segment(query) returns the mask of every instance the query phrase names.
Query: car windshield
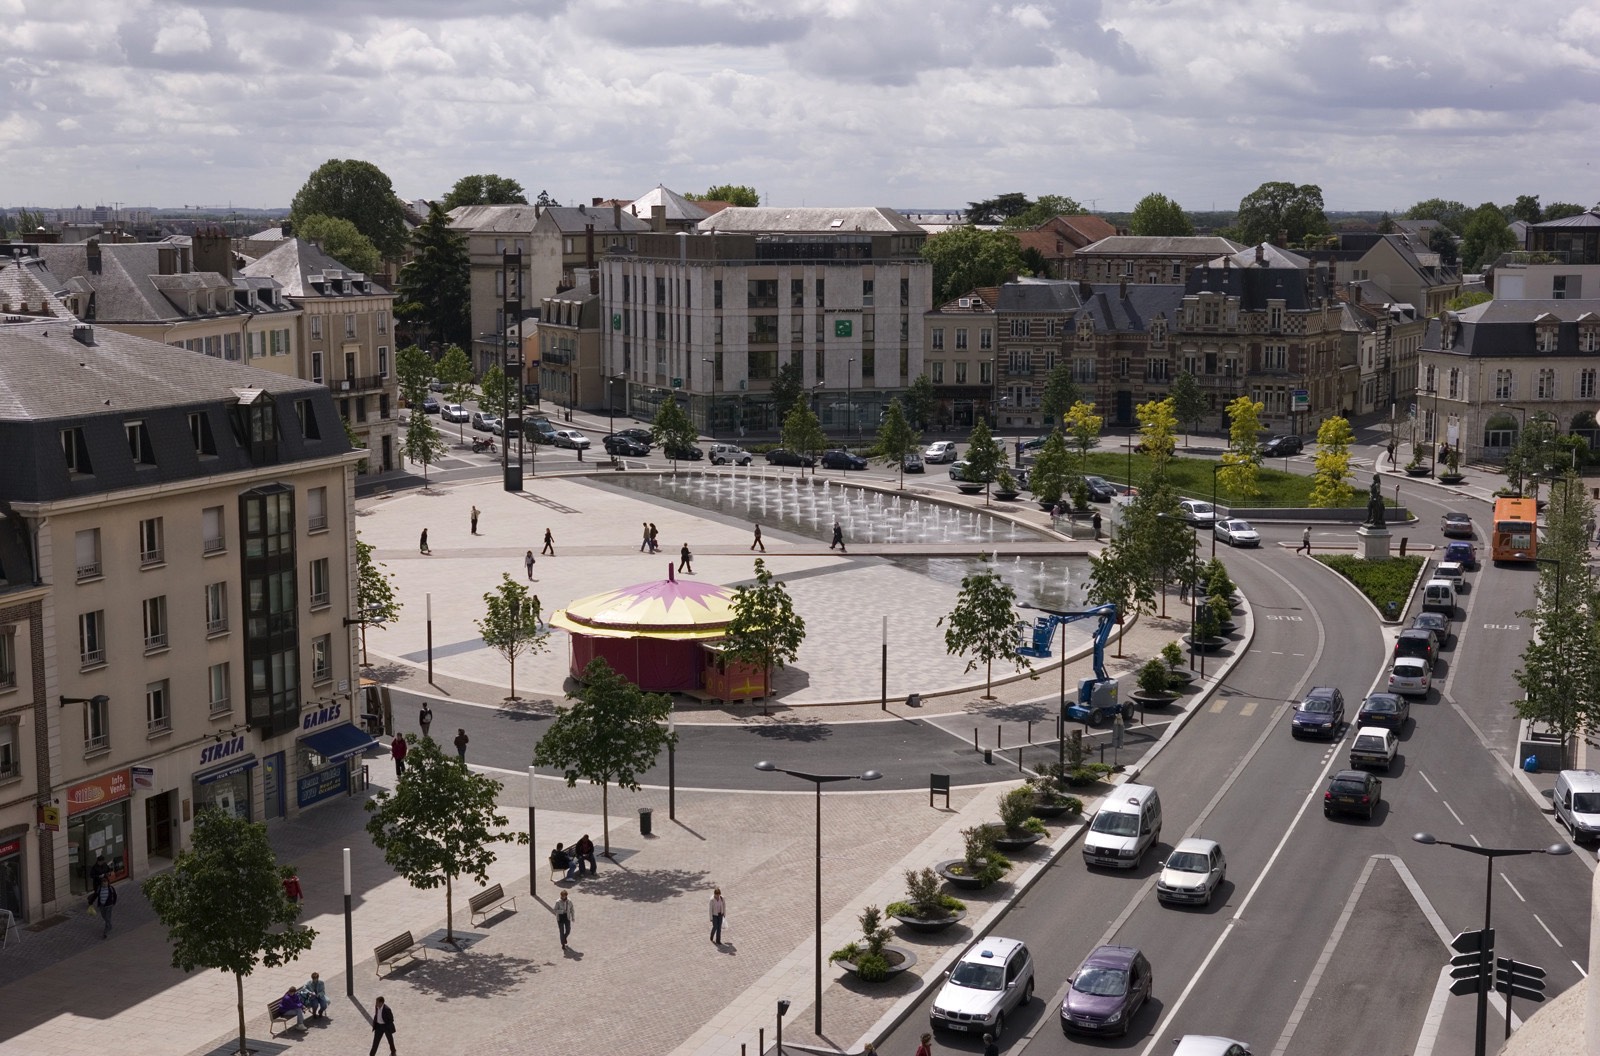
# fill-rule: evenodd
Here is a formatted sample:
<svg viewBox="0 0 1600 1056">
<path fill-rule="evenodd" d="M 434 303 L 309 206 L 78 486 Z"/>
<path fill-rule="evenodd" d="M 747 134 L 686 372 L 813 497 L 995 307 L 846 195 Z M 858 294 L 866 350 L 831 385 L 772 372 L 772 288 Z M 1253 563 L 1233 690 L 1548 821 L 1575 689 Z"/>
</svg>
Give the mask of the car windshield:
<svg viewBox="0 0 1600 1056">
<path fill-rule="evenodd" d="M 1167 859 L 1166 867 L 1173 870 L 1189 872 L 1204 873 L 1209 872 L 1209 858 L 1206 854 L 1195 852 L 1176 852 Z"/>
<path fill-rule="evenodd" d="M 1135 836 L 1138 832 L 1138 820 L 1136 815 L 1128 813 L 1100 811 L 1096 816 L 1090 828 L 1093 832 L 1122 836 Z"/>
<path fill-rule="evenodd" d="M 1318 697 L 1308 699 L 1302 702 L 1299 709 L 1302 714 L 1330 714 L 1334 709 L 1332 698 L 1324 698 Z"/>
<path fill-rule="evenodd" d="M 1004 985 L 1004 970 L 1002 966 L 971 961 L 964 961 L 959 964 L 950 976 L 950 981 L 957 985 L 977 990 L 996 991 L 1002 990 Z"/>
<path fill-rule="evenodd" d="M 1213 507 L 1208 503 L 1199 501 L 1191 503 L 1190 507 L 1195 514 L 1207 514 L 1213 512 Z"/>
<path fill-rule="evenodd" d="M 1385 750 L 1385 739 L 1379 736 L 1370 735 L 1368 736 L 1358 737 L 1355 743 L 1356 749 L 1381 751 Z"/>
<path fill-rule="evenodd" d="M 1370 714 L 1390 714 L 1398 710 L 1398 704 L 1394 697 L 1375 697 L 1369 699 L 1364 705 L 1362 710 Z"/>
<path fill-rule="evenodd" d="M 1086 994 L 1097 996 L 1122 996 L 1127 990 L 1127 971 L 1120 969 L 1090 966 L 1081 970 L 1073 982 L 1073 989 Z"/>
<path fill-rule="evenodd" d="M 1591 814 L 1600 813 L 1600 793 L 1574 793 L 1572 800 L 1572 809 L 1577 812 Z"/>
</svg>

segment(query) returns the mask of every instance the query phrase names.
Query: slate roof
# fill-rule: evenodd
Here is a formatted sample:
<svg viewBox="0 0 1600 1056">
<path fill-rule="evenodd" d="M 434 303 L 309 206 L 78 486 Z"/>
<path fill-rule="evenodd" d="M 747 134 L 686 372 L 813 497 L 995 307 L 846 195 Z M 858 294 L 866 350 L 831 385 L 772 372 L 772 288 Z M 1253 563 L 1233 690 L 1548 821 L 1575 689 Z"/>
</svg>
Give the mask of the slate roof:
<svg viewBox="0 0 1600 1056">
<path fill-rule="evenodd" d="M 665 206 L 664 218 L 669 222 L 686 223 L 702 221 L 709 215 L 708 211 L 674 191 L 660 184 L 625 207 L 625 211 L 646 221 L 650 220 L 652 208 L 657 205 Z"/>
<path fill-rule="evenodd" d="M 885 207 L 729 207 L 700 222 L 698 229 L 703 232 L 806 233 L 924 233 L 923 229 L 892 209 Z"/>
<path fill-rule="evenodd" d="M 538 206 L 513 204 L 509 205 L 480 205 L 460 206 L 447 212 L 451 229 L 456 231 L 490 233 L 498 232 L 527 234 L 533 230 L 538 218 Z"/>
<path fill-rule="evenodd" d="M 387 295 L 389 291 L 360 273 L 352 271 L 308 241 L 292 237 L 242 269 L 240 275 L 256 278 L 268 277 L 277 280 L 287 296 L 296 298 Z M 330 285 L 319 283 L 311 277 L 324 275 L 335 274 L 345 281 L 343 289 L 335 291 Z"/>
<path fill-rule="evenodd" d="M 1077 251 L 1077 256 L 1100 254 L 1123 256 L 1186 256 L 1205 255 L 1213 257 L 1235 253 L 1245 248 L 1243 244 L 1218 236 L 1146 236 L 1114 235 L 1099 240 Z"/>
<path fill-rule="evenodd" d="M 40 244 L 32 248 L 57 280 L 94 290 L 94 318 L 105 323 L 152 323 L 235 314 L 231 280 L 215 272 L 161 273 L 161 253 L 179 253 L 178 248 L 167 243 L 100 243 L 100 271 L 89 271 L 88 243 Z M 221 311 L 189 311 L 186 290 L 213 290 Z"/>
<path fill-rule="evenodd" d="M 1307 258 L 1264 244 L 1191 269 L 1186 282 L 1187 293 L 1220 292 L 1238 298 L 1242 307 L 1248 311 L 1266 310 L 1268 300 L 1282 300 L 1287 310 L 1306 310 L 1315 307 L 1315 298 L 1330 291 L 1308 288 L 1308 284 L 1326 273 L 1322 270 L 1313 271 Z M 1257 247 L 1262 251 L 1262 262 L 1257 265 L 1255 255 Z M 1242 259 L 1248 261 L 1248 266 L 1238 263 Z"/>
<path fill-rule="evenodd" d="M 1073 281 L 1026 278 L 1002 285 L 999 289 L 999 299 L 995 307 L 998 312 L 1056 313 L 1068 313 L 1079 307 L 1078 284 Z"/>
<path fill-rule="evenodd" d="M 0 305 L 9 306 L 9 314 L 0 315 L 0 323 L 14 321 L 18 318 L 46 316 L 71 320 L 71 314 L 57 293 L 63 287 L 37 256 L 25 255 L 20 257 L 0 256 Z M 16 315 L 26 306 L 27 315 Z"/>
<path fill-rule="evenodd" d="M 648 220 L 632 216 L 626 211 L 607 206 L 597 207 L 580 205 L 575 207 L 557 206 L 543 207 L 540 224 L 552 224 L 563 234 L 583 234 L 588 226 L 593 226 L 596 234 L 618 233 L 627 234 L 650 231 Z"/>
<path fill-rule="evenodd" d="M 1600 206 L 1586 212 L 1533 225 L 1530 227 L 1540 230 L 1563 228 L 1600 228 Z"/>
<path fill-rule="evenodd" d="M 1221 267 L 1225 256 L 1233 269 L 1287 269 L 1306 270 L 1310 265 L 1310 259 L 1268 243 L 1264 242 L 1256 246 L 1245 247 L 1235 252 L 1217 258 L 1210 262 L 1213 267 Z"/>
<path fill-rule="evenodd" d="M 1097 331 L 1126 332 L 1143 332 L 1156 317 L 1164 315 L 1169 326 L 1176 324 L 1186 290 L 1182 284 L 1148 284 L 1128 283 L 1125 289 L 1119 284 L 1098 284 L 1080 283 L 1078 292 L 1083 304 L 1077 318 L 1090 317 Z"/>
<path fill-rule="evenodd" d="M 1586 325 L 1600 325 L 1600 299 L 1513 299 L 1488 301 L 1429 321 L 1423 345 L 1424 349 L 1469 356 L 1546 358 L 1580 356 L 1600 363 L 1600 354 L 1579 352 L 1578 339 L 1580 321 Z M 1536 344 L 1537 323 L 1543 316 L 1559 320 L 1557 347 L 1554 352 L 1538 352 Z M 1450 348 L 1440 349 L 1443 317 L 1451 317 L 1458 325 L 1458 333 Z"/>
</svg>

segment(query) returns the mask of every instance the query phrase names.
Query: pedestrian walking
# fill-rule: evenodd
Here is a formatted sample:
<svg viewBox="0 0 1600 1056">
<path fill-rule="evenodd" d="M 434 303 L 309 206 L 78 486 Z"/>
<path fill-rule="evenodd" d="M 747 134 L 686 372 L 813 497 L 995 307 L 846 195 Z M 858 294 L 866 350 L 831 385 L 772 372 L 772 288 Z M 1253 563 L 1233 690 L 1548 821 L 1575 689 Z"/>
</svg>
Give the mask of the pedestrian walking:
<svg viewBox="0 0 1600 1056">
<path fill-rule="evenodd" d="M 750 548 L 752 550 L 759 550 L 764 553 L 765 549 L 762 534 L 761 526 L 757 523 L 754 527 L 753 541 Z"/>
<path fill-rule="evenodd" d="M 478 535 L 478 523 L 480 515 L 479 509 L 475 505 L 471 507 L 470 516 L 470 526 L 472 535 Z"/>
<path fill-rule="evenodd" d="M 391 742 L 391 756 L 394 763 L 397 778 L 403 775 L 405 771 L 405 758 L 408 750 L 408 746 L 402 734 L 397 732 Z"/>
<path fill-rule="evenodd" d="M 648 538 L 649 552 L 653 554 L 659 552 L 658 531 L 657 527 L 652 521 L 648 525 Z"/>
<path fill-rule="evenodd" d="M 677 571 L 693 575 L 692 563 L 692 553 L 685 542 L 680 549 L 680 560 Z"/>
<path fill-rule="evenodd" d="M 1391 439 L 1387 446 L 1388 457 L 1391 464 L 1391 469 L 1395 468 L 1396 464 L 1395 460 L 1397 445 L 1395 440 Z"/>
<path fill-rule="evenodd" d="M 456 749 L 459 761 L 464 765 L 466 761 L 466 755 L 469 739 L 463 728 L 458 728 L 458 733 L 453 742 Z"/>
<path fill-rule="evenodd" d="M 833 524 L 832 539 L 830 546 L 830 550 L 837 548 L 842 553 L 847 553 L 843 537 L 842 526 L 839 520 L 836 518 Z"/>
<path fill-rule="evenodd" d="M 1000 1056 L 1000 1050 L 993 1034 L 985 1033 L 984 1038 L 985 1046 L 983 1050 L 983 1056 Z"/>
<path fill-rule="evenodd" d="M 89 871 L 89 877 L 92 891 L 97 893 L 102 885 L 107 882 L 111 871 L 106 861 L 103 853 L 98 853 L 94 864 Z"/>
<path fill-rule="evenodd" d="M 1296 548 L 1295 554 L 1299 554 L 1303 550 L 1309 557 L 1311 554 L 1311 529 L 1308 525 L 1304 530 L 1300 546 Z"/>
<path fill-rule="evenodd" d="M 382 1040 L 387 1039 L 391 1056 L 396 1053 L 394 1038 L 395 1032 L 395 1021 L 392 1011 L 387 1004 L 383 996 L 376 997 L 372 1018 L 373 1040 L 369 1056 L 376 1056 Z"/>
<path fill-rule="evenodd" d="M 715 887 L 709 903 L 710 925 L 710 941 L 717 946 L 722 945 L 722 928 L 726 913 L 726 904 L 720 889 Z"/>
<path fill-rule="evenodd" d="M 569 898 L 567 891 L 563 890 L 551 909 L 557 920 L 559 938 L 563 949 L 567 948 L 572 925 L 575 921 L 575 906 Z"/>
<path fill-rule="evenodd" d="M 551 529 L 548 527 L 544 530 L 542 554 L 546 554 L 550 556 L 555 556 L 553 541 L 553 534 Z"/>
<path fill-rule="evenodd" d="M 645 552 L 649 549 L 651 536 L 648 522 L 642 522 L 642 537 L 639 552 Z"/>
<path fill-rule="evenodd" d="M 298 917 L 300 908 L 303 902 L 303 890 L 295 869 L 291 864 L 282 868 L 282 886 L 286 897 L 296 908 L 296 916 Z"/>
<path fill-rule="evenodd" d="M 431 553 L 428 540 L 428 531 L 425 527 L 421 532 L 420 541 L 420 553 L 427 554 Z"/>
<path fill-rule="evenodd" d="M 1091 522 L 1095 540 L 1100 540 L 1102 536 L 1102 520 L 1100 512 L 1097 509 L 1092 516 Z"/>
<path fill-rule="evenodd" d="M 113 883 L 108 878 L 89 897 L 91 913 L 97 913 L 103 920 L 102 939 L 108 938 L 112 926 L 112 912 L 118 901 L 118 896 Z"/>
<path fill-rule="evenodd" d="M 423 737 L 428 737 L 433 717 L 433 713 L 428 702 L 424 701 L 418 715 L 418 723 L 422 733 Z"/>
<path fill-rule="evenodd" d="M 932 1043 L 933 1037 L 930 1032 L 924 1032 L 921 1036 L 919 1044 L 913 1056 L 932 1056 Z"/>
<path fill-rule="evenodd" d="M 527 577 L 530 582 L 534 579 L 532 574 L 536 560 L 532 550 L 528 549 L 525 554 L 524 563 Z"/>
</svg>

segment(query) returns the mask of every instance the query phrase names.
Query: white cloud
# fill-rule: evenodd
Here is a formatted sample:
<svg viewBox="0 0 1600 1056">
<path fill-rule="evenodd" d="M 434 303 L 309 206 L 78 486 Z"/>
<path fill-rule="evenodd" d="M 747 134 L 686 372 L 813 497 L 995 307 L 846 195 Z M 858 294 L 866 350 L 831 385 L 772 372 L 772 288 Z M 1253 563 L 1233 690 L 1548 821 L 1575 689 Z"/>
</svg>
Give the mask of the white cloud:
<svg viewBox="0 0 1600 1056">
<path fill-rule="evenodd" d="M 180 55 L 208 51 L 211 46 L 211 38 L 208 25 L 204 17 L 199 11 L 191 9 L 166 10 L 160 18 L 160 26 L 151 51 L 158 55 Z"/>
</svg>

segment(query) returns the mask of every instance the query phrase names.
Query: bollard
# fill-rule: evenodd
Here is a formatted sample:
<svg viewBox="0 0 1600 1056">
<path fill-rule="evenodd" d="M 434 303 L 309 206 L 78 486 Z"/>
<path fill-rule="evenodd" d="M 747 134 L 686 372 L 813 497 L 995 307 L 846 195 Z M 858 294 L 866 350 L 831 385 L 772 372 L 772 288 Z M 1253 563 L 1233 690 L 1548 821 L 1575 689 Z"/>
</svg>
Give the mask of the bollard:
<svg viewBox="0 0 1600 1056">
<path fill-rule="evenodd" d="M 1018 772 L 1021 773 L 1025 772 L 1023 762 L 1023 747 L 1018 745 L 1017 752 L 1017 764 Z"/>
<path fill-rule="evenodd" d="M 1404 557 L 1406 556 L 1408 537 L 1402 537 L 1399 548 L 1399 556 Z"/>
<path fill-rule="evenodd" d="M 975 725 L 973 735 L 973 746 L 975 752 L 980 750 L 978 738 L 978 729 Z"/>
<path fill-rule="evenodd" d="M 1099 746 L 1100 763 L 1104 763 L 1104 758 L 1106 745 L 1102 742 Z"/>
<path fill-rule="evenodd" d="M 1003 749 L 1003 725 L 998 723 L 996 728 L 997 732 L 996 745 L 997 749 Z"/>
<path fill-rule="evenodd" d="M 1031 745 L 1033 742 L 1033 730 L 1034 720 L 1027 720 L 1027 743 Z"/>
<path fill-rule="evenodd" d="M 992 756 L 993 752 L 991 749 L 985 748 L 983 751 L 984 763 L 987 765 L 992 765 Z"/>
</svg>

